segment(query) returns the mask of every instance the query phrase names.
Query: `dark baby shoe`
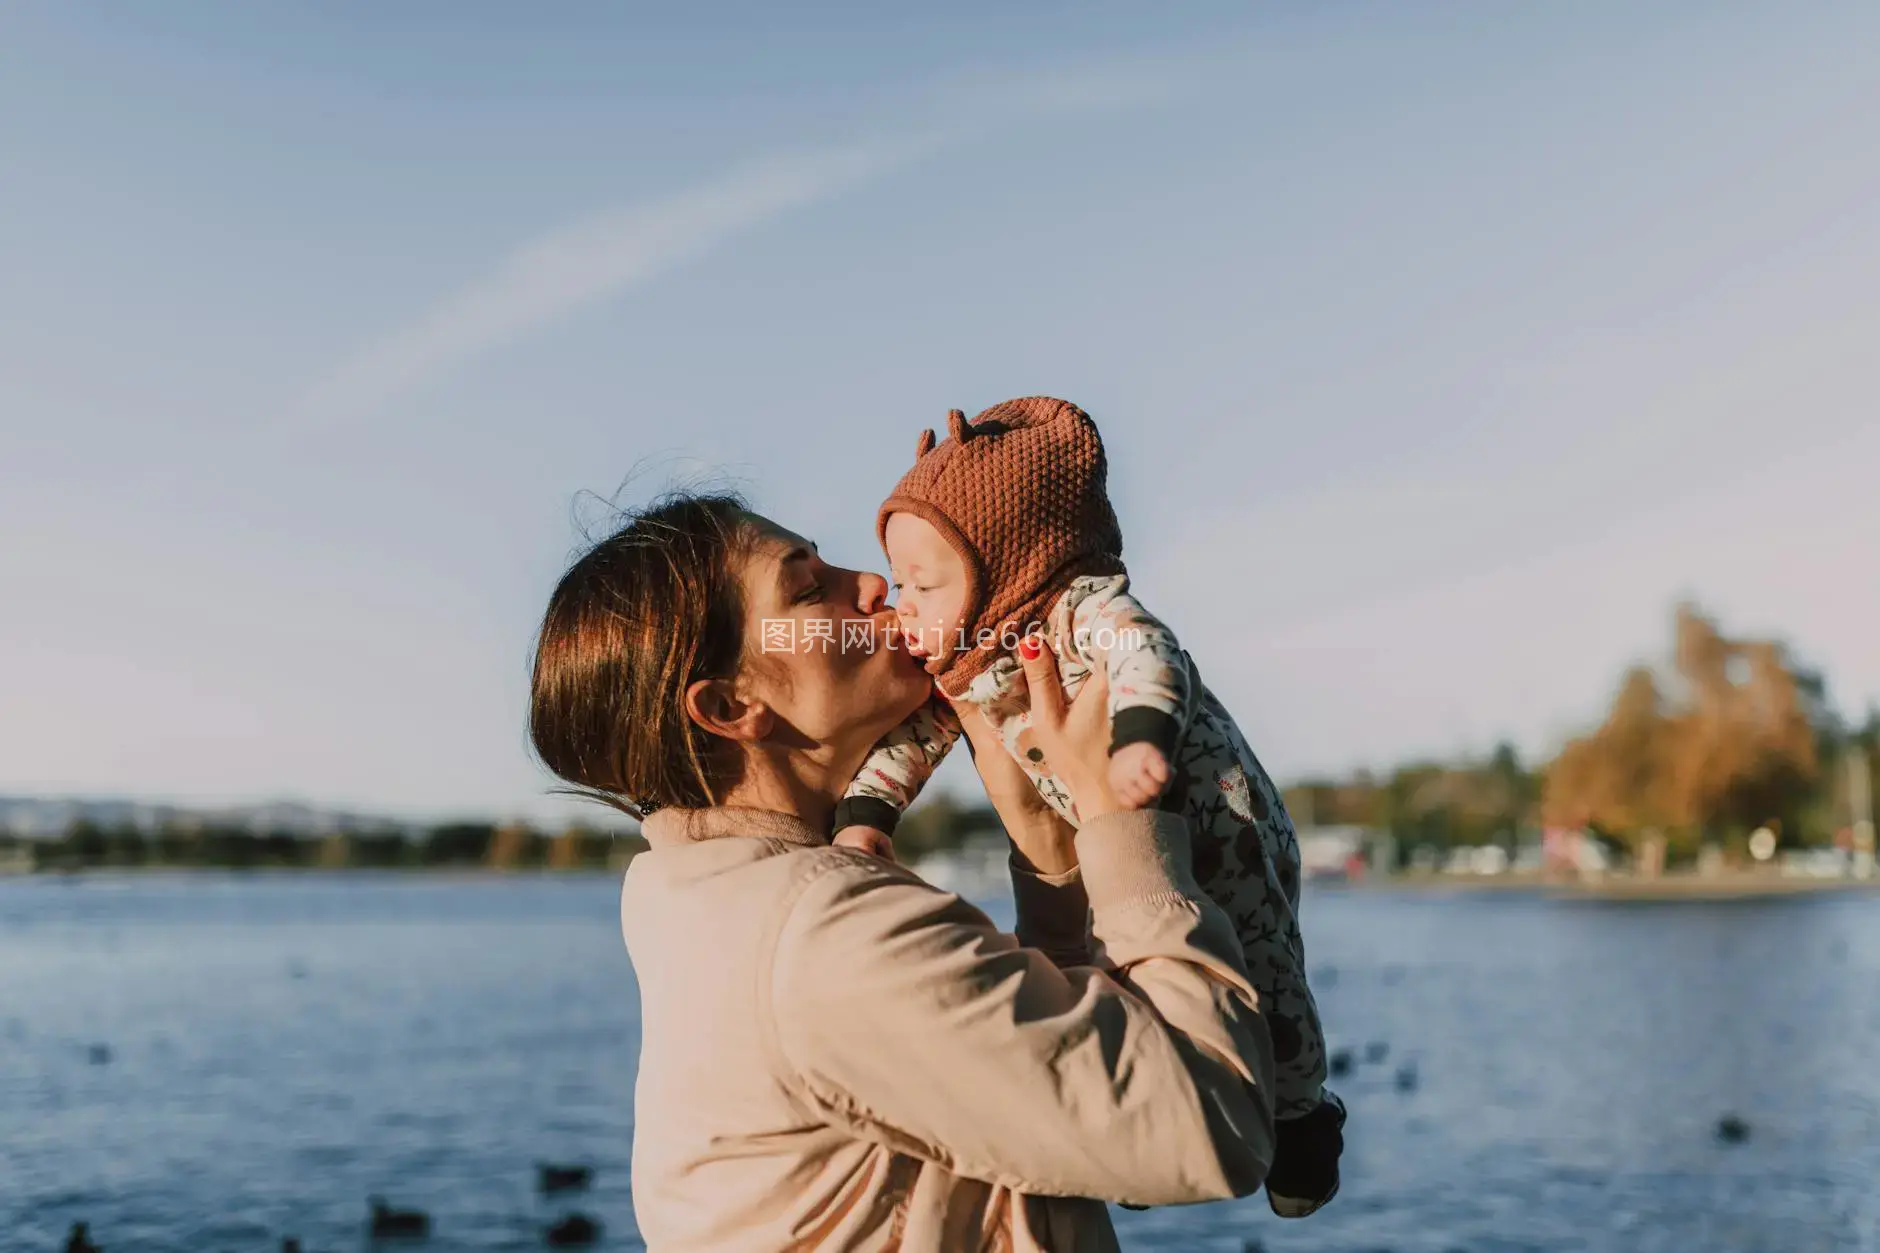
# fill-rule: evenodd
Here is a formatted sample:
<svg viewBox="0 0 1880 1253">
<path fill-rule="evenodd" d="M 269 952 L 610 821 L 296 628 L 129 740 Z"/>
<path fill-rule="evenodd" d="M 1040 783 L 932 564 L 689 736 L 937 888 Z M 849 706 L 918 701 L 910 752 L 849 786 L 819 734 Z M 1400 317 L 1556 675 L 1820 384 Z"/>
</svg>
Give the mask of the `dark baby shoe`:
<svg viewBox="0 0 1880 1253">
<path fill-rule="evenodd" d="M 1317 1211 L 1334 1198 L 1339 1188 L 1339 1160 L 1342 1153 L 1346 1110 L 1341 1100 L 1328 1089 L 1318 1107 L 1301 1118 L 1277 1121 L 1275 1159 L 1265 1184 L 1271 1209 L 1282 1218 L 1303 1218 Z"/>
</svg>

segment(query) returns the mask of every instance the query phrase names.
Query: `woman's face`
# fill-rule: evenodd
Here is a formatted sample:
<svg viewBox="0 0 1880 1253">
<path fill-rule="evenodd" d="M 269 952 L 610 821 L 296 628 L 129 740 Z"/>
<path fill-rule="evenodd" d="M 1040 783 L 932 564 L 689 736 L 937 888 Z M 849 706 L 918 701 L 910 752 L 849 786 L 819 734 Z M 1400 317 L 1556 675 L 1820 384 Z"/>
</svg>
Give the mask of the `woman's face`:
<svg viewBox="0 0 1880 1253">
<path fill-rule="evenodd" d="M 806 746 L 819 745 L 862 752 L 928 698 L 932 684 L 918 660 L 900 645 L 896 613 L 886 602 L 888 586 L 880 576 L 836 567 L 820 559 L 814 543 L 758 515 L 749 517 L 755 535 L 740 568 L 746 613 L 745 664 L 739 680 L 749 699 L 763 702 Z"/>
</svg>

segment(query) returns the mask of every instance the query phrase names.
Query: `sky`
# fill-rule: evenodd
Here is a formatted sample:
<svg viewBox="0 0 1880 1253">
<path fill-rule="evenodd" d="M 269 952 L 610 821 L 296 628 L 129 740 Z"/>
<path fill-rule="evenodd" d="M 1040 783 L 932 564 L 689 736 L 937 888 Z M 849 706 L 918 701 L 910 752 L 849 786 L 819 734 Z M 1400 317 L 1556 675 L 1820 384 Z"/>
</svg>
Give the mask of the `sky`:
<svg viewBox="0 0 1880 1253">
<path fill-rule="evenodd" d="M 1852 717 L 1880 697 L 1880 23 L 1880 7 L 1858 3 L 1304 4 L 764 5 L 23 3 L 0 7 L 0 794 L 129 796 L 195 802 L 295 799 L 408 816 L 569 814 L 525 744 L 531 638 L 553 582 L 609 514 L 681 483 L 730 484 L 841 563 L 880 570 L 872 517 L 927 426 L 1024 394 L 1079 402 L 1103 429 L 1134 589 L 1179 635 L 1271 770 L 1283 778 L 1487 751 L 1501 738 L 1538 757 L 1598 720 L 1626 664 L 1665 658 L 1675 602 L 1692 597 L 1733 632 L 1786 639 Z"/>
</svg>

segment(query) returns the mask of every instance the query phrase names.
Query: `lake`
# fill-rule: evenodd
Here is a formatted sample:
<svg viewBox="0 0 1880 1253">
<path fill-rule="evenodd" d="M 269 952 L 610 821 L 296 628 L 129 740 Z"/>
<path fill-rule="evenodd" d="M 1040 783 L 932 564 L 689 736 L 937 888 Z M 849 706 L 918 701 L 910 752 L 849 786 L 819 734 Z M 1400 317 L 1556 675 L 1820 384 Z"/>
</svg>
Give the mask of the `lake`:
<svg viewBox="0 0 1880 1253">
<path fill-rule="evenodd" d="M 110 1253 L 272 1253 L 289 1232 L 311 1253 L 363 1250 L 368 1195 L 429 1210 L 437 1231 L 428 1248 L 464 1251 L 542 1248 L 542 1229 L 572 1207 L 604 1221 L 604 1249 L 638 1249 L 627 1180 L 638 1020 L 634 982 L 617 929 L 617 880 L 609 876 L 450 878 L 309 874 L 0 879 L 0 1250 L 57 1250 L 74 1218 Z M 1336 1084 L 1352 1109 L 1344 1193 L 1326 1212 L 1297 1224 L 1273 1219 L 1262 1200 L 1117 1215 L 1126 1249 L 1237 1251 L 1254 1239 L 1270 1253 L 1491 1253 L 1526 1250 L 1807 1253 L 1880 1247 L 1880 898 L 1836 897 L 1722 904 L 1621 905 L 1504 895 L 1321 889 L 1308 896 L 1305 919 L 1315 984 L 1334 1044 L 1388 1051 Z M 541 1201 L 533 1190 L 536 1160 L 593 1162 L 596 1186 L 567 1204 Z M 1722 1142 L 1715 1127 L 1729 1113 L 1749 1126 L 1742 1143 Z"/>
</svg>

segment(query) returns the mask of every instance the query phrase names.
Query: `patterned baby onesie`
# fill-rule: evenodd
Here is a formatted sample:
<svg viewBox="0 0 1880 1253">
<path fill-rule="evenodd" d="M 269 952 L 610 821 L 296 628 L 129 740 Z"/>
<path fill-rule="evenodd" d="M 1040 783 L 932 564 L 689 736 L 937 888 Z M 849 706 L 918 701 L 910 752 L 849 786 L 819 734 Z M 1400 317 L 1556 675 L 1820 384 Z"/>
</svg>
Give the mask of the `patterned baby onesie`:
<svg viewBox="0 0 1880 1253">
<path fill-rule="evenodd" d="M 1277 790 L 1223 705 L 1211 694 L 1171 632 L 1129 595 L 1127 575 L 1078 579 L 1052 604 L 1044 630 L 1068 697 L 1074 697 L 1096 664 L 1105 666 L 1114 745 L 1145 741 L 1157 744 L 1169 758 L 1172 778 L 1158 806 L 1186 817 L 1193 833 L 1193 863 L 1197 881 L 1233 921 L 1273 1036 L 1277 1066 L 1276 1116 L 1286 1119 L 1302 1116 L 1319 1106 L 1326 1072 L 1324 1044 L 1316 1005 L 1307 984 L 1298 915 L 1300 859 L 1295 829 Z M 857 820 L 892 831 L 894 819 L 911 803 L 961 733 L 958 719 L 938 695 L 879 743 L 846 794 L 837 827 Z M 1007 653 L 972 680 L 963 699 L 979 708 L 1046 801 L 1074 826 L 1078 817 L 1062 781 L 1043 769 L 1031 739 L 1021 666 Z"/>
</svg>

